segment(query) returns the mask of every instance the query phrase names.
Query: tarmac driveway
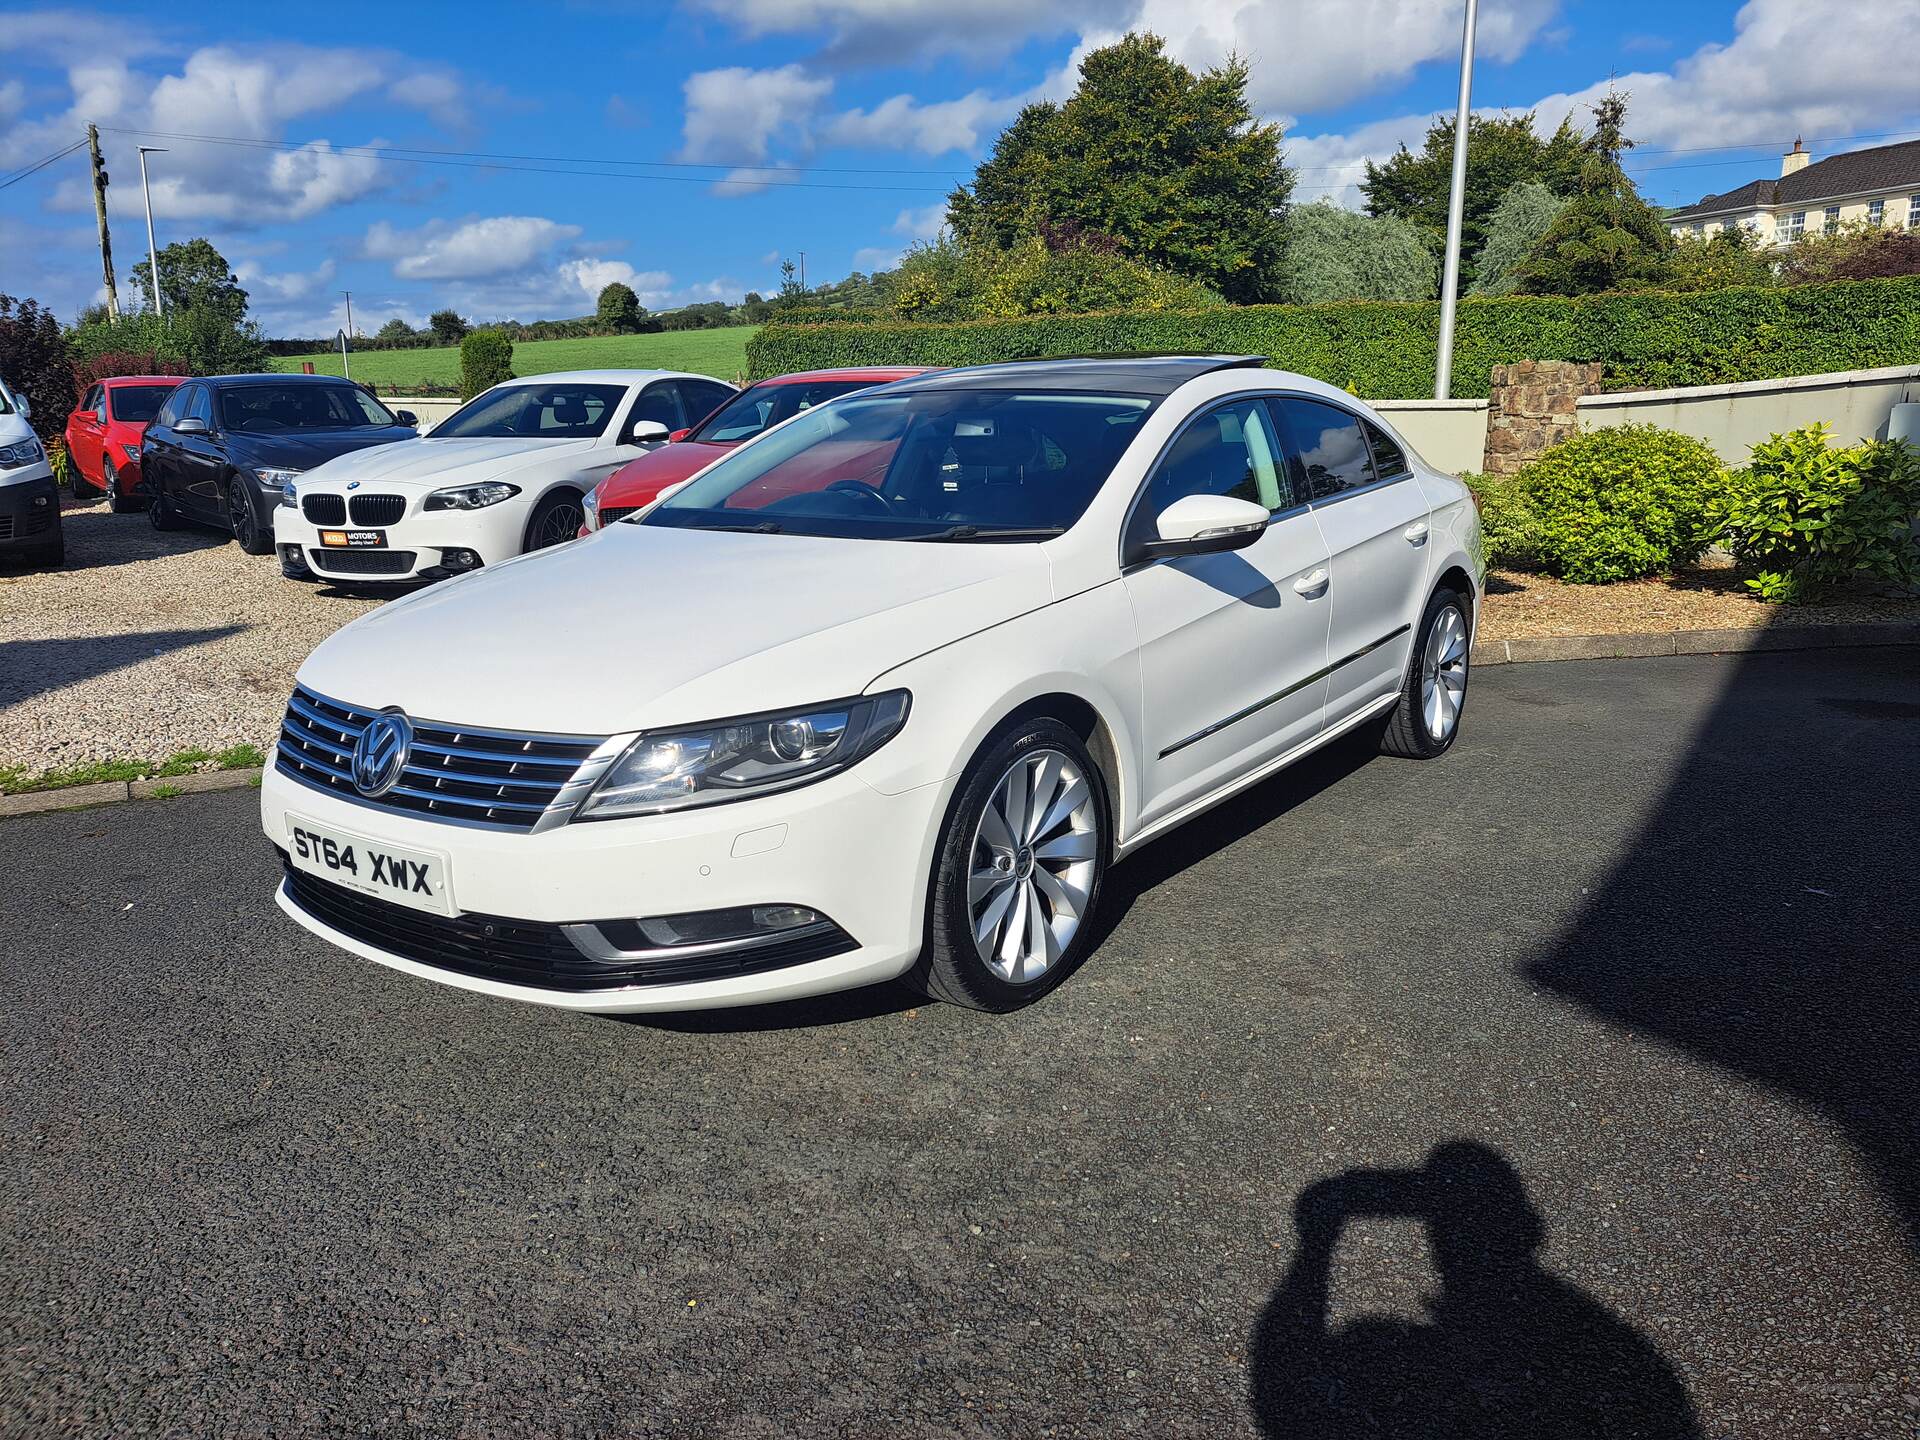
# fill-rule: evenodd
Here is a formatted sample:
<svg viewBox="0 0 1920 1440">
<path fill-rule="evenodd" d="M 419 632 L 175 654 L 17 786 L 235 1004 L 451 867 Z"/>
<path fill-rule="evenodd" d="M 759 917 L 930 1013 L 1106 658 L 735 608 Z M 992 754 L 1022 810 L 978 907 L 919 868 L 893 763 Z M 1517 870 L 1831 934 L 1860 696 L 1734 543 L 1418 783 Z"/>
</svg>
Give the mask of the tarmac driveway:
<svg viewBox="0 0 1920 1440">
<path fill-rule="evenodd" d="M 817 1005 L 629 1023 L 522 1008 L 413 981 L 311 942 L 272 907 L 275 870 L 245 791 L 1 822 L 0 1430 L 8 1434 L 727 1435 L 1912 1436 L 1920 1416 L 1920 1061 L 1916 1061 L 1920 650 L 1881 650 L 1518 666 L 1480 672 L 1456 753 L 1427 767 L 1338 751 L 1227 806 L 1115 872 L 1116 923 L 1081 975 L 1031 1012 L 990 1019 L 884 990 Z"/>
</svg>

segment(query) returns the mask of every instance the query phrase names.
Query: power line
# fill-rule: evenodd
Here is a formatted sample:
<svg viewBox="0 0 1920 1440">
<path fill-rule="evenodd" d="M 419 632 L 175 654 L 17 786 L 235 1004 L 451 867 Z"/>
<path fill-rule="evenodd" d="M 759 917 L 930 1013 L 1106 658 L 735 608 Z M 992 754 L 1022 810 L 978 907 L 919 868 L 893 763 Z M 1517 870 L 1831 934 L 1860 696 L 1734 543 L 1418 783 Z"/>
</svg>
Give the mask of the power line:
<svg viewBox="0 0 1920 1440">
<path fill-rule="evenodd" d="M 871 167 L 823 167 L 780 164 L 730 165 L 713 162 L 675 162 L 564 155 L 529 155 L 378 146 L 337 146 L 325 141 L 280 141 L 251 137 L 235 137 L 102 126 L 116 133 L 181 141 L 327 156 L 380 158 L 404 163 L 433 164 L 470 168 L 713 184 L 854 190 L 892 190 L 929 193 L 932 186 L 856 185 L 790 180 L 713 178 L 709 175 L 651 174 L 580 168 L 555 169 L 550 166 L 618 166 L 717 171 L 758 177 L 783 174 L 916 175 L 955 177 L 959 171 Z"/>
<path fill-rule="evenodd" d="M 14 173 L 4 180 L 0 180 L 0 189 L 4 189 L 16 184 L 61 159 L 86 146 L 88 142 L 85 136 L 72 144 Z"/>
</svg>

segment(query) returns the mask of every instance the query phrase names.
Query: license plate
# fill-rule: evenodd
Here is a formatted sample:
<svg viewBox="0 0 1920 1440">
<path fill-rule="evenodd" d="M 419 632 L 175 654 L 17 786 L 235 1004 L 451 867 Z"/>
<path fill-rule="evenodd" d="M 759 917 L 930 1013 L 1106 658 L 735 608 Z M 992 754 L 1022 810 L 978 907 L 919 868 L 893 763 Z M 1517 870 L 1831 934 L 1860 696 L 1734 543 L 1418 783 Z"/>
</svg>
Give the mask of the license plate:
<svg viewBox="0 0 1920 1440">
<path fill-rule="evenodd" d="M 289 814 L 285 818 L 290 860 L 297 868 L 359 892 L 399 904 L 444 915 L 456 914 L 450 890 L 448 860 L 442 855 L 400 847 L 344 832 Z"/>
<path fill-rule="evenodd" d="M 388 544 L 384 530 L 322 530 L 320 534 L 323 547 L 332 548 L 367 549 L 385 548 Z"/>
</svg>

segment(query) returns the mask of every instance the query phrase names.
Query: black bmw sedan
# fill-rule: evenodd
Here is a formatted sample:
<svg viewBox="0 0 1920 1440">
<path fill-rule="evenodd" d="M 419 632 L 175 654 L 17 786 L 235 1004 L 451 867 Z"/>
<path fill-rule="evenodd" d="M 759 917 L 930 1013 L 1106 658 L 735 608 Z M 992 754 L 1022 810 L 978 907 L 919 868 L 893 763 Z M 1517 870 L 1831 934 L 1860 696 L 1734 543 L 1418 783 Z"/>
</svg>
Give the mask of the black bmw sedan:
<svg viewBox="0 0 1920 1440">
<path fill-rule="evenodd" d="M 180 384 L 143 433 L 141 469 L 151 500 L 148 515 L 155 529 L 170 530 L 189 520 L 231 530 L 243 551 L 265 555 L 273 551 L 273 519 L 283 488 L 303 472 L 349 451 L 416 438 L 414 415 L 392 412 L 363 388 L 337 377 L 277 374 L 205 377 Z"/>
</svg>

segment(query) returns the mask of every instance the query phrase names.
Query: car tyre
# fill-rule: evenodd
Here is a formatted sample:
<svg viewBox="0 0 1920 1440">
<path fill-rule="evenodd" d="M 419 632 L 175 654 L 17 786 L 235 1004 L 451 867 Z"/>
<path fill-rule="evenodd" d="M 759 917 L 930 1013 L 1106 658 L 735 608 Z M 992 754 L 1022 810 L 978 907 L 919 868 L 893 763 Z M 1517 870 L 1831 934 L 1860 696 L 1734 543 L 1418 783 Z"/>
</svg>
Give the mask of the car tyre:
<svg viewBox="0 0 1920 1440">
<path fill-rule="evenodd" d="M 931 998 L 1001 1014 L 1031 1004 L 1063 981 L 1085 956 L 1110 854 L 1110 805 L 1106 780 L 1077 733 L 1058 719 L 1039 717 L 1011 724 L 990 739 L 966 770 L 949 808 L 931 877 L 927 929 L 921 959 L 908 979 Z"/>
<path fill-rule="evenodd" d="M 523 542 L 523 550 L 529 552 L 554 546 L 574 539 L 585 518 L 580 495 L 570 489 L 561 489 L 544 497 L 535 508 L 529 520 Z"/>
<path fill-rule="evenodd" d="M 147 513 L 151 528 L 164 533 L 181 529 L 181 522 L 175 514 L 167 497 L 163 493 L 155 492 L 150 496 Z"/>
<path fill-rule="evenodd" d="M 1468 599 L 1449 588 L 1441 588 L 1430 598 L 1415 634 L 1407 674 L 1402 690 L 1381 734 L 1380 747 L 1383 753 L 1404 758 L 1435 759 L 1450 749 L 1458 735 L 1468 684 L 1471 640 Z"/>
<path fill-rule="evenodd" d="M 90 481 L 86 479 L 76 454 L 69 449 L 68 456 L 69 475 L 68 480 L 70 493 L 77 500 L 91 499 L 96 492 Z"/>
<path fill-rule="evenodd" d="M 103 474 L 105 492 L 109 511 L 116 514 L 125 513 L 134 508 L 132 502 L 120 491 L 119 474 L 112 460 L 103 460 Z"/>
<path fill-rule="evenodd" d="M 236 542 L 241 550 L 248 555 L 266 555 L 274 550 L 272 531 L 261 523 L 249 486 L 238 477 L 233 477 L 228 484 L 228 518 Z"/>
</svg>

